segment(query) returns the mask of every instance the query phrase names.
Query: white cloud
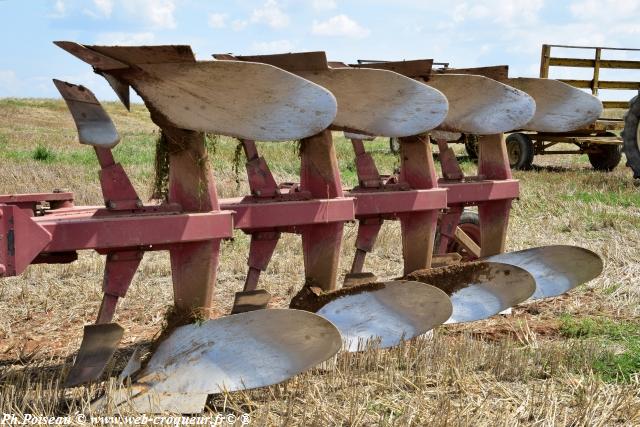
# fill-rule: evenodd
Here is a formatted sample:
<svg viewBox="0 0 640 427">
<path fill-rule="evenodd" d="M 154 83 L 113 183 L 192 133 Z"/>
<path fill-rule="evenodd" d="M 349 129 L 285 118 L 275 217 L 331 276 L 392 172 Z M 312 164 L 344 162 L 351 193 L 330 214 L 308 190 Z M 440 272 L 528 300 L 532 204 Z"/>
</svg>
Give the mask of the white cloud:
<svg viewBox="0 0 640 427">
<path fill-rule="evenodd" d="M 110 17 L 113 10 L 113 0 L 93 0 L 93 2 L 97 10 L 105 17 Z"/>
<path fill-rule="evenodd" d="M 313 0 L 312 2 L 312 6 L 314 10 L 320 11 L 325 10 L 331 10 L 336 8 L 337 4 L 336 0 Z"/>
<path fill-rule="evenodd" d="M 61 18 L 65 16 L 66 14 L 66 5 L 64 1 L 62 0 L 56 0 L 54 4 L 53 12 L 49 15 L 50 17 L 55 18 Z"/>
<path fill-rule="evenodd" d="M 340 14 L 322 22 L 314 21 L 312 27 L 312 34 L 323 36 L 331 36 L 355 38 L 365 38 L 370 34 L 370 30 L 366 29 L 346 15 Z"/>
<path fill-rule="evenodd" d="M 569 9 L 574 17 L 587 20 L 596 19 L 610 21 L 627 20 L 633 17 L 634 21 L 637 19 L 637 15 L 640 11 L 640 3 L 636 0 L 579 0 L 571 3 Z"/>
<path fill-rule="evenodd" d="M 114 0 L 93 0 L 94 5 L 95 9 L 83 9 L 83 13 L 93 18 L 99 19 L 102 18 L 109 18 L 113 12 Z"/>
<path fill-rule="evenodd" d="M 288 26 L 290 20 L 288 15 L 283 12 L 276 0 L 267 0 L 260 9 L 254 9 L 251 18 L 251 22 L 258 23 L 264 23 L 273 28 L 284 28 Z"/>
<path fill-rule="evenodd" d="M 231 24 L 231 28 L 235 31 L 240 31 L 244 29 L 248 24 L 248 22 L 244 20 L 239 20 L 235 19 Z"/>
<path fill-rule="evenodd" d="M 458 3 L 453 9 L 452 16 L 453 22 L 460 23 L 467 20 L 487 20 L 505 25 L 515 26 L 536 21 L 539 13 L 544 5 L 544 0 L 512 0 L 508 1 L 498 0 L 488 0 L 481 2 L 466 2 Z"/>
<path fill-rule="evenodd" d="M 216 29 L 225 28 L 226 26 L 226 21 L 228 16 L 227 14 L 219 13 L 210 13 L 208 19 L 208 23 L 209 27 Z"/>
<path fill-rule="evenodd" d="M 131 16 L 147 21 L 148 24 L 155 29 L 171 29 L 176 28 L 175 14 L 175 0 L 126 0 L 122 2 L 127 13 Z"/>
<path fill-rule="evenodd" d="M 155 36 L 153 32 L 107 32 L 98 34 L 94 43 L 101 45 L 146 45 L 154 43 Z"/>
<path fill-rule="evenodd" d="M 251 48 L 253 53 L 260 54 L 267 54 L 284 53 L 291 52 L 294 48 L 294 43 L 289 40 L 274 40 L 276 41 L 262 42 L 257 42 L 253 43 Z"/>
</svg>

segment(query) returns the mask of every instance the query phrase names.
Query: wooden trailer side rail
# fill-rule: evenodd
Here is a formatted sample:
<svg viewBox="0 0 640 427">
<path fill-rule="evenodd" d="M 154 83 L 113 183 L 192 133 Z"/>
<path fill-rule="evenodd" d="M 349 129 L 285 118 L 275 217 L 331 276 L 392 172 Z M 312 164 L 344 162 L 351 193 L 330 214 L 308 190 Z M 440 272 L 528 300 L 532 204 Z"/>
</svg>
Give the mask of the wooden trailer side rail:
<svg viewBox="0 0 640 427">
<path fill-rule="evenodd" d="M 589 80 L 563 79 L 557 79 L 578 88 L 590 88 L 593 95 L 597 97 L 599 89 L 632 90 L 640 90 L 640 81 L 614 81 L 600 80 L 600 68 L 635 70 L 640 70 L 640 61 L 632 60 L 617 60 L 601 59 L 602 51 L 608 50 L 619 51 L 640 51 L 640 49 L 624 48 L 596 47 L 542 44 L 540 72 L 540 78 L 549 78 L 549 70 L 551 66 L 562 67 L 593 68 L 593 78 Z M 594 58 L 577 58 L 555 57 L 551 56 L 551 47 L 578 49 L 590 49 L 594 50 Z M 603 101 L 604 108 L 628 108 L 628 100 L 623 101 Z"/>
</svg>

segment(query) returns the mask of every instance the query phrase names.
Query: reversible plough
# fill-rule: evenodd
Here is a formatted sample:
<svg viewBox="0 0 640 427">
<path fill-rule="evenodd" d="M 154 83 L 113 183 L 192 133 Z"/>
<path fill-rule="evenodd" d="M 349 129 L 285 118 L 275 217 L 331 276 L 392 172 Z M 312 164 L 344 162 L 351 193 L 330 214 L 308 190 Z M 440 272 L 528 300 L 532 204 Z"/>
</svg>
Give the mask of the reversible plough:
<svg viewBox="0 0 640 427">
<path fill-rule="evenodd" d="M 558 81 L 543 79 L 491 79 L 480 69 L 435 72 L 431 60 L 388 62 L 354 66 L 327 62 L 324 52 L 259 56 L 214 55 L 217 60 L 197 62 L 189 46 L 108 47 L 56 42 L 58 46 L 91 65 L 96 73 L 103 75 L 128 108 L 130 86 L 140 95 L 162 133 L 169 159 L 169 195 L 161 203 L 143 204 L 121 164 L 116 163 L 111 151 L 120 141 L 117 130 L 95 96 L 85 87 L 54 80 L 76 123 L 80 142 L 94 147 L 105 206 L 75 206 L 72 193 L 0 195 L 0 276 L 16 276 L 35 263 L 65 263 L 75 261 L 77 250 L 92 249 L 106 256 L 102 302 L 95 324 L 86 326 L 81 347 L 64 385 L 71 387 L 100 379 L 125 330 L 112 321 L 119 297 L 124 297 L 145 252 L 166 250 L 170 252 L 175 314 L 184 324 L 165 333 L 144 365 L 132 359 L 123 374 L 132 380 L 128 391 L 104 397 L 95 404 L 132 405 L 138 411 L 202 412 L 208 394 L 265 386 L 281 382 L 328 359 L 340 351 L 356 351 L 372 344 L 385 348 L 424 334 L 441 324 L 473 321 L 487 318 L 528 299 L 556 296 L 599 275 L 603 264 L 597 254 L 574 246 L 549 246 L 504 254 L 505 239 L 512 200 L 519 196 L 518 181 L 511 176 L 502 133 L 518 129 L 560 131 L 581 127 L 598 117 L 602 105 L 593 97 Z M 301 234 L 305 282 L 287 309 L 267 309 L 270 295 L 259 287 L 260 274 L 267 268 L 282 232 Z M 237 292 L 231 315 L 212 319 L 213 292 L 221 240 L 232 237 L 234 227 L 250 235 L 247 273 L 243 291 Z M 236 199 L 218 199 L 204 143 L 205 132 L 238 138 L 244 150 L 250 194 Z M 373 272 L 363 272 L 367 253 L 372 250 L 384 220 L 400 220 L 403 261 L 403 275 L 394 281 L 378 281 Z M 432 268 L 435 252 L 441 262 L 449 240 L 454 237 L 464 206 L 477 206 L 480 222 L 480 241 L 468 244 L 480 260 Z M 300 183 L 277 183 L 254 141 L 283 141 L 300 140 Z M 449 132 L 480 134 L 478 176 L 465 176 L 445 141 Z M 400 171 L 383 177 L 365 148 L 366 140 L 379 136 L 400 138 Z M 359 185 L 343 190 L 331 134 L 340 129 L 352 141 Z M 343 286 L 338 290 L 338 266 L 344 223 L 358 221 L 355 255 Z M 432 155 L 430 135 L 437 142 L 443 177 L 438 179 Z M 439 246 L 434 249 L 434 239 L 439 226 Z"/>
</svg>

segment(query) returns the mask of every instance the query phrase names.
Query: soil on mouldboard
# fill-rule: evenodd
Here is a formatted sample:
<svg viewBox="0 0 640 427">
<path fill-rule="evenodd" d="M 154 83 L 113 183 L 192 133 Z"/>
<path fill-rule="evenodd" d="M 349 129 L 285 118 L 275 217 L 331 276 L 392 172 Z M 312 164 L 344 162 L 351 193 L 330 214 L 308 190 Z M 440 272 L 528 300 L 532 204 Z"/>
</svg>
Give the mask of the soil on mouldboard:
<svg viewBox="0 0 640 427">
<path fill-rule="evenodd" d="M 334 300 L 348 295 L 352 295 L 385 288 L 385 282 L 375 282 L 343 288 L 338 290 L 326 292 L 324 291 L 313 283 L 308 281 L 303 287 L 292 299 L 289 307 L 293 309 L 298 309 L 313 312 L 317 312 L 325 305 Z"/>
<path fill-rule="evenodd" d="M 436 286 L 449 295 L 472 284 L 477 283 L 480 278 L 484 280 L 491 280 L 491 267 L 482 261 L 431 269 L 419 270 L 397 280 L 416 281 Z M 316 312 L 325 305 L 338 298 L 384 288 L 386 282 L 373 282 L 347 287 L 334 291 L 325 292 L 311 282 L 307 282 L 303 287 L 292 299 L 289 307 L 308 311 Z"/>
<path fill-rule="evenodd" d="M 425 283 L 437 287 L 449 295 L 451 295 L 459 290 L 467 287 L 472 284 L 477 283 L 479 278 L 484 275 L 484 280 L 490 280 L 491 267 L 487 264 L 482 262 L 473 262 L 462 264 L 455 264 L 450 266 L 430 269 L 418 270 L 411 273 L 404 277 L 403 280 L 415 281 Z"/>
</svg>

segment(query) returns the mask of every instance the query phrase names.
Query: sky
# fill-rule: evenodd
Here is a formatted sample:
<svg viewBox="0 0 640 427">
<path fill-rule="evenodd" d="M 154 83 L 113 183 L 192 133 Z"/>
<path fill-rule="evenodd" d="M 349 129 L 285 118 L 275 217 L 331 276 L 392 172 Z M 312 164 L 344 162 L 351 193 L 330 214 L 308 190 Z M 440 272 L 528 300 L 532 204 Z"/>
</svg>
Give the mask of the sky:
<svg viewBox="0 0 640 427">
<path fill-rule="evenodd" d="M 427 58 L 461 67 L 509 64 L 511 76 L 538 76 L 542 43 L 640 48 L 640 0 L 297 0 L 240 0 L 236 1 L 206 0 L 0 0 L 0 97 L 59 97 L 51 81 L 56 78 L 87 86 L 102 100 L 115 100 L 116 96 L 102 78 L 93 73 L 91 67 L 53 45 L 53 40 L 69 40 L 84 44 L 121 45 L 190 44 L 199 59 L 211 59 L 211 53 L 256 54 L 324 50 L 330 60 L 352 62 L 358 59 L 378 59 L 393 60 Z M 553 69 L 551 77 L 591 78 L 587 69 Z M 639 73 L 604 70 L 601 79 L 618 80 L 640 80 Z M 640 54 L 611 51 L 602 56 L 613 59 L 640 59 Z M 593 51 L 553 51 L 564 56 L 591 56 Z M 633 94 L 622 93 L 603 97 L 607 99 L 629 99 Z"/>
</svg>

